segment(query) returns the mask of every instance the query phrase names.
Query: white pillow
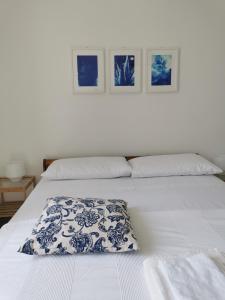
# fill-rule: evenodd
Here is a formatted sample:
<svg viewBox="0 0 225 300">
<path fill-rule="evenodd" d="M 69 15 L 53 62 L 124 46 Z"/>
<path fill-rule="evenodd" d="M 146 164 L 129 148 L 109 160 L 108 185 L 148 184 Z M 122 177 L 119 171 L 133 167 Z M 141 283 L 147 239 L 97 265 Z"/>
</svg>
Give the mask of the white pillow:
<svg viewBox="0 0 225 300">
<path fill-rule="evenodd" d="M 131 174 L 131 168 L 130 166 L 124 157 L 83 157 L 81 158 L 71 158 L 55 160 L 41 176 L 45 178 L 53 180 L 76 179 L 87 179 L 108 178 L 112 178 L 130 176 Z"/>
<path fill-rule="evenodd" d="M 132 177 L 152 177 L 161 176 L 194 175 L 204 175 L 217 174 L 223 172 L 220 168 L 210 162 L 199 155 L 189 153 L 191 154 L 174 154 L 170 155 L 148 156 L 140 157 L 129 160 L 129 162 L 132 168 Z"/>
</svg>

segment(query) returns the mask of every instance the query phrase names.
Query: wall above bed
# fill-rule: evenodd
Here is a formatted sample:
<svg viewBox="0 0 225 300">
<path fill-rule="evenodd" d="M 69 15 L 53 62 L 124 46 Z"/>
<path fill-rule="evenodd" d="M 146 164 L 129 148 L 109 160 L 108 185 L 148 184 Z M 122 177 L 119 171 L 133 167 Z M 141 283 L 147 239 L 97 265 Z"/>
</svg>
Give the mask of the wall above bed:
<svg viewBox="0 0 225 300">
<path fill-rule="evenodd" d="M 225 83 L 225 62 L 224 58 L 225 44 L 223 29 L 225 25 L 225 3 L 220 0 L 211 1 L 149 0 L 132 0 L 116 1 L 94 0 L 58 1 L 52 0 L 40 1 L 20 0 L 1 1 L 0 10 L 0 34 L 1 38 L 0 59 L 0 134 L 1 140 L 0 175 L 4 175 L 4 167 L 10 159 L 21 159 L 27 161 L 28 173 L 39 175 L 42 167 L 42 157 L 57 157 L 81 155 L 110 155 L 119 154 L 136 155 L 162 153 L 197 152 L 211 159 L 225 152 Z M 179 87 L 179 93 L 153 94 L 127 94 L 111 95 L 107 93 L 96 95 L 73 95 L 72 90 L 72 48 L 88 45 L 93 47 L 116 48 L 126 47 L 135 48 L 152 48 L 177 46 L 181 49 Z"/>
</svg>

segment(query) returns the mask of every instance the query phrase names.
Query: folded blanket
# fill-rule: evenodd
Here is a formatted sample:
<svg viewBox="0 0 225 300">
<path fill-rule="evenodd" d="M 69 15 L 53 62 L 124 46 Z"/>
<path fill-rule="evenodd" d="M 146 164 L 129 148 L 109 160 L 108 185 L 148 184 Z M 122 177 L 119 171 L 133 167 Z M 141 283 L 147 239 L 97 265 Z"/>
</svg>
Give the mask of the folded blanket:
<svg viewBox="0 0 225 300">
<path fill-rule="evenodd" d="M 156 300 L 225 300 L 225 288 L 224 257 L 219 253 L 213 257 L 207 254 L 201 253 L 189 256 L 170 259 L 155 259 L 149 258 L 144 261 L 144 272 L 146 280 L 151 297 L 151 299 Z"/>
</svg>

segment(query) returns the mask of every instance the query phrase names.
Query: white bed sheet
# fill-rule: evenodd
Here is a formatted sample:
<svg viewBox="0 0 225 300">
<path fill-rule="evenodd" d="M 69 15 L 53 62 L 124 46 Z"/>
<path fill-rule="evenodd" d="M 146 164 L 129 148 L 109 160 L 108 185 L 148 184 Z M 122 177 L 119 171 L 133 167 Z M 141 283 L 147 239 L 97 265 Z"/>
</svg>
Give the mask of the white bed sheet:
<svg viewBox="0 0 225 300">
<path fill-rule="evenodd" d="M 191 251 L 199 251 L 214 248 L 225 251 L 225 184 L 213 176 L 187 176 L 178 177 L 143 179 L 130 179 L 66 181 L 50 182 L 42 180 L 9 224 L 5 225 L 0 232 L 0 300 L 37 300 L 41 299 L 48 300 L 93 300 L 98 299 L 117 300 L 144 300 L 150 299 L 144 280 L 142 262 L 149 255 L 176 255 Z M 95 255 L 78 255 L 59 257 L 42 257 L 28 256 L 16 252 L 19 246 L 30 232 L 45 203 L 47 197 L 63 194 L 70 196 L 82 196 L 120 198 L 128 201 L 132 218 L 141 249 L 140 253 Z"/>
<path fill-rule="evenodd" d="M 38 218 L 45 204 L 46 198 L 58 195 L 63 195 L 75 197 L 99 197 L 106 198 L 123 199 L 128 202 L 129 207 L 137 207 L 143 211 L 187 210 L 188 209 L 210 209 L 225 208 L 225 186 L 224 182 L 214 176 L 171 176 L 169 177 L 139 178 L 100 179 L 92 180 L 77 180 L 49 181 L 43 178 L 36 187 L 34 192 L 30 196 L 11 221 L 19 221 L 34 218 Z"/>
</svg>

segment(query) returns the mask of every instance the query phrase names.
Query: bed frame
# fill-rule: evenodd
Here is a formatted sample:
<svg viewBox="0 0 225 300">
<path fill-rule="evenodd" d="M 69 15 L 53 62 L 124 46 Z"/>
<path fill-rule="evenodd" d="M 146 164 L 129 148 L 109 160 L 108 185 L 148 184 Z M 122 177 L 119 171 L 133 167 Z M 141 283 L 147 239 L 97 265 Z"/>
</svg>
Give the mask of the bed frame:
<svg viewBox="0 0 225 300">
<path fill-rule="evenodd" d="M 56 160 L 60 158 L 46 158 L 44 159 L 43 160 L 43 171 L 46 171 L 49 166 Z M 126 160 L 129 160 L 137 157 L 139 156 L 125 156 Z"/>
</svg>

